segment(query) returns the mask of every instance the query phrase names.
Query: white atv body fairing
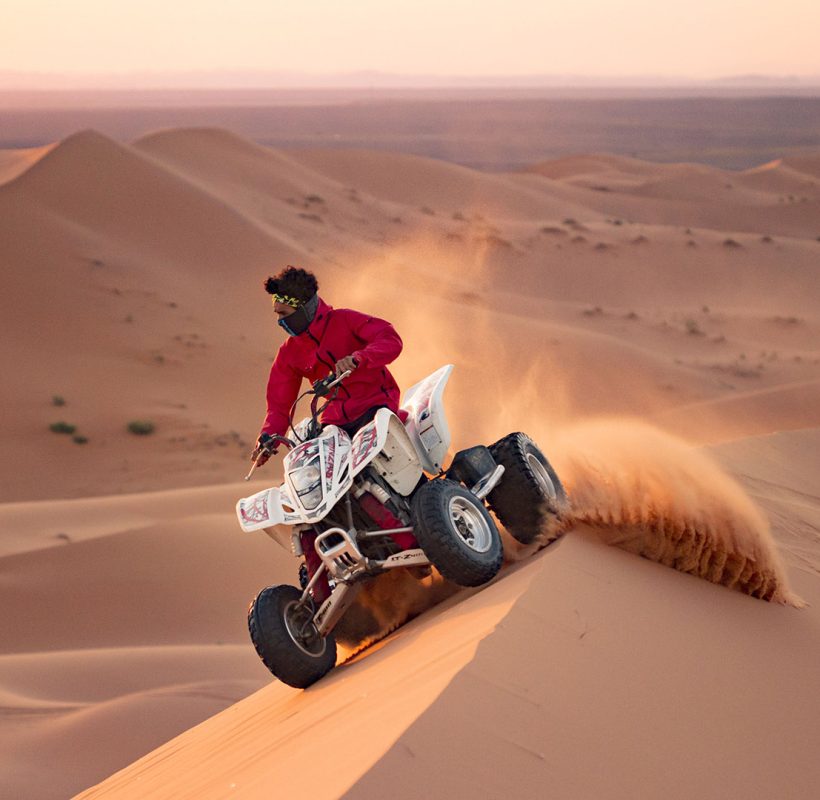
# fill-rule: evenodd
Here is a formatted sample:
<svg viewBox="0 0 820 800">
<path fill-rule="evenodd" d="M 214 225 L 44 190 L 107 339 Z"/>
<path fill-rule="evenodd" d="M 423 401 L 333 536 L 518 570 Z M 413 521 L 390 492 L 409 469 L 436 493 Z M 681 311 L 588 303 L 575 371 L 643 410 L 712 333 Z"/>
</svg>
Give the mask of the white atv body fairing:
<svg viewBox="0 0 820 800">
<path fill-rule="evenodd" d="M 266 489 L 238 501 L 236 511 L 242 529 L 248 532 L 264 529 L 283 546 L 301 556 L 301 547 L 297 536 L 271 529 L 276 527 L 312 524 L 323 519 L 352 486 L 356 475 L 371 463 L 387 483 L 399 494 L 408 496 L 417 485 L 423 473 L 438 474 L 450 443 L 450 436 L 441 396 L 454 366 L 448 364 L 412 387 L 406 394 L 402 408 L 409 414 L 405 425 L 390 409 L 380 409 L 373 420 L 358 431 L 351 440 L 347 433 L 333 425 L 326 427 L 318 437 L 298 445 L 289 452 L 284 460 L 285 483 L 280 486 Z"/>
</svg>

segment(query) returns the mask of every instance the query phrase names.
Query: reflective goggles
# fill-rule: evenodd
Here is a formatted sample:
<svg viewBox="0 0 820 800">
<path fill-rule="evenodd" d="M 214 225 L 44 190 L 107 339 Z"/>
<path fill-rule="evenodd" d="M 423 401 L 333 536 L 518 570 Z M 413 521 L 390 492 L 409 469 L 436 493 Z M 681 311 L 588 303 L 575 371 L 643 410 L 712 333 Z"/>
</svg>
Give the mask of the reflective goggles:
<svg viewBox="0 0 820 800">
<path fill-rule="evenodd" d="M 298 309 L 300 306 L 304 305 L 304 301 L 282 294 L 274 293 L 272 296 L 272 304 L 281 303 Z"/>
</svg>

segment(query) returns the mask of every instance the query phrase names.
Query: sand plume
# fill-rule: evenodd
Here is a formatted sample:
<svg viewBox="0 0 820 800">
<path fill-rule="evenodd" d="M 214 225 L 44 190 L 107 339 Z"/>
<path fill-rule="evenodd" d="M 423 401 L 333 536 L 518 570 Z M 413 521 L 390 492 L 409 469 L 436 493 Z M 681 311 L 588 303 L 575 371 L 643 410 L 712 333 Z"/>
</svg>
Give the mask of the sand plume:
<svg viewBox="0 0 820 800">
<path fill-rule="evenodd" d="M 762 599 L 797 606 L 804 604 L 788 587 L 785 570 L 765 518 L 740 486 L 702 453 L 688 447 L 684 442 L 642 423 L 623 420 L 597 420 L 567 428 L 557 440 L 557 459 L 572 501 L 571 523 L 589 524 L 599 532 L 604 541 L 657 562 Z"/>
<path fill-rule="evenodd" d="M 387 635 L 405 623 L 458 591 L 459 587 L 445 580 L 435 570 L 427 577 L 419 578 L 402 569 L 389 571 L 366 583 L 362 588 L 353 604 L 333 632 L 341 646 L 341 660 L 348 658 L 357 652 Z"/>
</svg>

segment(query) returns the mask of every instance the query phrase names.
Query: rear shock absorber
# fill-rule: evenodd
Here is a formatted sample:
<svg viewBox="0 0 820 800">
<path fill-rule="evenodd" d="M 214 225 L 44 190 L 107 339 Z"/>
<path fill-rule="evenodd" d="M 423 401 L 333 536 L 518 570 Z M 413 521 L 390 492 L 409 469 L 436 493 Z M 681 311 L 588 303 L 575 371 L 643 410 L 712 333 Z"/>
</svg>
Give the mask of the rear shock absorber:
<svg viewBox="0 0 820 800">
<path fill-rule="evenodd" d="M 354 494 L 362 509 L 375 523 L 380 528 L 386 530 L 396 528 L 407 527 L 401 522 L 385 504 L 391 500 L 387 491 L 369 481 L 365 481 L 356 489 Z M 403 550 L 418 547 L 418 543 L 414 535 L 409 532 L 391 534 L 391 539 Z"/>
</svg>

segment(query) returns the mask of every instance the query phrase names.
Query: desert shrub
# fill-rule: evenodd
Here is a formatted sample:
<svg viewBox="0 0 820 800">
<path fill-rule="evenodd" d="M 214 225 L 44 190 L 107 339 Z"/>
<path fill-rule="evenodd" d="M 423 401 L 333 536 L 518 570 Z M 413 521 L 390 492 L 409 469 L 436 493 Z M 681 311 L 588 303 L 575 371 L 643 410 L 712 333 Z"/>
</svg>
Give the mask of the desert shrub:
<svg viewBox="0 0 820 800">
<path fill-rule="evenodd" d="M 52 405 L 60 407 L 66 404 L 65 398 L 60 395 L 54 395 L 52 398 Z"/>
<path fill-rule="evenodd" d="M 698 323 L 695 319 L 690 318 L 685 320 L 685 324 L 686 332 L 690 335 L 701 336 L 705 334 L 701 329 Z"/>
<path fill-rule="evenodd" d="M 82 435 L 77 435 L 73 436 L 73 441 L 77 444 L 85 444 L 89 441 L 87 437 Z"/>
<path fill-rule="evenodd" d="M 155 426 L 153 422 L 145 420 L 131 420 L 127 426 L 127 430 L 131 433 L 137 435 L 149 435 L 153 433 L 155 429 Z"/>
<path fill-rule="evenodd" d="M 51 424 L 49 428 L 52 432 L 60 434 L 74 434 L 76 430 L 76 426 L 64 421 L 59 421 Z"/>
<path fill-rule="evenodd" d="M 512 248 L 512 243 L 508 240 L 494 234 L 490 234 L 484 238 L 487 243 L 496 247 L 507 248 L 507 249 Z"/>
</svg>

